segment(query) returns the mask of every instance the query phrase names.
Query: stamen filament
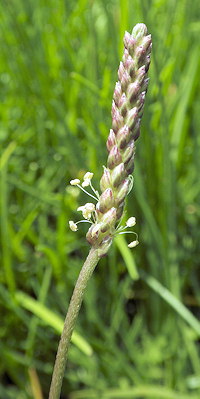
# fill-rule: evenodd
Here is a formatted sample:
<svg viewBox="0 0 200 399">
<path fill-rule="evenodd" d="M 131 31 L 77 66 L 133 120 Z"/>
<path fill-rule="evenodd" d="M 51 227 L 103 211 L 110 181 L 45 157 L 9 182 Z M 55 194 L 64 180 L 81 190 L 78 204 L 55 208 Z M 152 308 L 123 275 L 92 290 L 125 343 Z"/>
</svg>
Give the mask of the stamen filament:
<svg viewBox="0 0 200 399">
<path fill-rule="evenodd" d="M 77 224 L 86 222 L 87 223 L 91 223 L 92 225 L 92 221 L 86 220 L 82 220 L 75 223 Z"/>
<path fill-rule="evenodd" d="M 121 218 L 116 228 L 116 230 L 120 230 L 125 227 L 122 226 L 120 227 L 121 224 L 123 220 L 123 218 Z M 127 212 L 125 209 L 124 212 L 124 216 L 125 216 Z"/>
<path fill-rule="evenodd" d="M 132 231 L 127 231 L 118 233 L 116 233 L 120 235 L 121 234 L 135 234 L 137 239 L 138 239 L 138 234 Z"/>
<path fill-rule="evenodd" d="M 77 186 L 85 193 L 97 201 L 98 201 L 98 198 L 93 196 L 93 195 L 86 191 L 83 187 L 78 184 Z"/>
<path fill-rule="evenodd" d="M 120 223 L 117 227 L 116 229 L 117 232 L 124 230 L 126 227 L 125 226 L 118 227 L 118 226 L 120 226 Z M 128 227 L 128 226 L 127 226 Z"/>
<path fill-rule="evenodd" d="M 90 186 L 93 192 L 94 192 L 98 199 L 98 201 L 100 197 L 98 191 L 94 189 L 94 188 L 90 180 Z"/>
</svg>

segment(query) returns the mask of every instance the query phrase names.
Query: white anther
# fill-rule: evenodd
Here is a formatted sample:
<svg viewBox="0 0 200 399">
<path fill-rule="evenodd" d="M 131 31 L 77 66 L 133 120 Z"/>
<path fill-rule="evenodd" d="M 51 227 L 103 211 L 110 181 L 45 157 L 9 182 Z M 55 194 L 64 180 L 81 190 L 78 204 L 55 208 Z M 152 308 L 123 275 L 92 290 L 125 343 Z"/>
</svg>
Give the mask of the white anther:
<svg viewBox="0 0 200 399">
<path fill-rule="evenodd" d="M 77 209 L 77 211 L 79 211 L 83 212 L 85 209 L 85 205 L 83 206 L 79 206 Z"/>
<path fill-rule="evenodd" d="M 70 183 L 72 186 L 76 186 L 76 185 L 80 184 L 80 180 L 78 179 L 74 179 L 70 181 Z"/>
<path fill-rule="evenodd" d="M 126 225 L 127 227 L 131 227 L 135 226 L 136 222 L 136 218 L 135 217 L 131 217 L 127 220 Z"/>
<path fill-rule="evenodd" d="M 73 222 L 75 221 L 69 221 L 69 226 L 71 230 L 75 232 L 76 230 L 77 232 L 78 228 L 76 224 L 76 223 Z"/>
<path fill-rule="evenodd" d="M 139 243 L 139 242 L 140 241 L 137 240 L 133 241 L 130 243 L 128 245 L 129 248 L 133 248 L 137 246 Z"/>
<path fill-rule="evenodd" d="M 92 203 L 86 203 L 85 205 L 85 209 L 88 211 L 93 212 L 95 209 L 95 205 Z"/>
<path fill-rule="evenodd" d="M 91 212 L 85 209 L 82 211 L 82 214 L 84 218 L 89 220 L 89 218 L 90 220 L 92 215 Z"/>
<path fill-rule="evenodd" d="M 85 179 L 82 184 L 82 187 L 86 187 L 90 185 L 90 179 Z"/>
<path fill-rule="evenodd" d="M 83 178 L 85 180 L 91 180 L 92 179 L 94 174 L 90 172 L 86 172 L 86 173 Z"/>
</svg>

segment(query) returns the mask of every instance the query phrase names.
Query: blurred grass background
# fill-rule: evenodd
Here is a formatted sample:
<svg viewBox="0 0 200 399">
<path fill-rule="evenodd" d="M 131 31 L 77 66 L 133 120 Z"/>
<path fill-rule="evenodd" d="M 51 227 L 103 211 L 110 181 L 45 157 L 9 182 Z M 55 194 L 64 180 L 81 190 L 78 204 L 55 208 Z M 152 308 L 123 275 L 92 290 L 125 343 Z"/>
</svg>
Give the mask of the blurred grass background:
<svg viewBox="0 0 200 399">
<path fill-rule="evenodd" d="M 0 399 L 47 399 L 52 369 L 65 313 L 78 272 L 88 252 L 84 226 L 75 234 L 68 229 L 68 220 L 78 220 L 77 207 L 86 201 L 76 188 L 66 186 L 71 178 L 81 178 L 87 170 L 95 173 L 95 183 L 97 187 L 106 159 L 105 143 L 111 123 L 110 111 L 113 90 L 123 47 L 122 39 L 125 30 L 131 31 L 133 26 L 140 21 L 146 23 L 153 38 L 153 49 L 149 88 L 137 151 L 134 188 L 127 201 L 127 216 L 136 216 L 140 244 L 133 252 L 128 249 L 124 237 L 117 238 L 107 258 L 102 259 L 89 285 L 73 339 L 61 399 L 123 399 L 127 398 L 170 399 L 198 399 L 200 395 L 200 365 L 199 350 L 200 328 L 199 231 L 200 207 L 200 137 L 199 133 L 200 119 L 200 53 L 199 49 L 200 21 L 199 1 L 153 0 L 35 0 L 2 0 L 0 6 L 0 27 L 1 41 L 0 64 L 0 87 L 1 203 L 0 336 Z"/>
</svg>

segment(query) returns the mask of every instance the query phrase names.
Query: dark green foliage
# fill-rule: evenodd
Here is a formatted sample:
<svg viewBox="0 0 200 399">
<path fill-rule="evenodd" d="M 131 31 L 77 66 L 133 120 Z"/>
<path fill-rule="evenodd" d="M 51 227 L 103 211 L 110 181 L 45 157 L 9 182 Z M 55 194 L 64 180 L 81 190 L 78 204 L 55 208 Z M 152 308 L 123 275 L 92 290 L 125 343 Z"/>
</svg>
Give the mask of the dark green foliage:
<svg viewBox="0 0 200 399">
<path fill-rule="evenodd" d="M 80 218 L 75 208 L 85 203 L 85 197 L 72 187 L 66 187 L 70 179 L 81 178 L 87 170 L 94 172 L 97 187 L 107 155 L 105 144 L 111 123 L 110 114 L 112 95 L 122 52 L 122 39 L 125 30 L 131 31 L 136 22 L 145 22 L 153 39 L 153 51 L 149 87 L 137 150 L 134 188 L 127 201 L 127 215 L 137 217 L 136 231 L 139 235 L 140 245 L 130 253 L 122 238 L 116 240 L 107 258 L 102 259 L 88 288 L 71 348 L 62 399 L 106 399 L 144 398 L 153 399 L 197 399 L 200 395 L 199 324 L 200 304 L 199 261 L 200 183 L 199 179 L 200 161 L 200 100 L 199 1 L 148 0 L 97 0 L 93 1 L 85 0 L 2 0 L 0 6 L 0 80 L 1 212 L 1 241 L 0 300 L 1 326 L 0 399 L 41 399 L 40 388 L 47 398 L 53 364 L 63 320 L 75 281 L 89 248 L 85 239 L 86 229 L 83 224 L 76 234 L 68 229 L 68 220 Z"/>
</svg>

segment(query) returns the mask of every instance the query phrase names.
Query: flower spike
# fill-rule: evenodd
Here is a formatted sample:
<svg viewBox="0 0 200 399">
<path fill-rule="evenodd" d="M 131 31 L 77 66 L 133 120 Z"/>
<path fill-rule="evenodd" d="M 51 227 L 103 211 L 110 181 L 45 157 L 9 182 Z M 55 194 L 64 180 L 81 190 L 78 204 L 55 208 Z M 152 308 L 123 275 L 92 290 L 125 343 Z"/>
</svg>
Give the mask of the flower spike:
<svg viewBox="0 0 200 399">
<path fill-rule="evenodd" d="M 126 197 L 131 189 L 133 180 L 129 176 L 133 173 L 135 150 L 135 142 L 139 136 L 140 132 L 140 125 L 148 83 L 147 72 L 149 67 L 151 47 L 151 35 L 147 35 L 147 29 L 145 25 L 141 23 L 136 25 L 133 29 L 132 33 L 125 32 L 124 41 L 124 54 L 118 70 L 118 81 L 115 87 L 112 106 L 112 127 L 107 141 L 108 157 L 107 168 L 104 168 L 104 172 L 101 180 L 101 185 L 102 193 L 97 204 L 97 225 L 101 226 L 94 239 L 93 226 L 91 226 L 86 236 L 89 243 L 99 248 L 103 245 L 105 237 L 110 237 L 111 241 L 116 232 L 116 223 L 118 223 L 123 213 Z M 109 208 L 115 211 L 115 217 L 108 220 L 107 224 L 109 228 L 102 229 L 101 223 L 104 223 L 105 214 L 109 212 Z M 134 226 L 136 222 L 135 218 L 133 217 L 128 219 L 125 228 Z M 137 245 L 138 241 L 136 240 L 129 244 L 130 249 Z"/>
<path fill-rule="evenodd" d="M 132 33 L 125 32 L 124 39 L 124 53 L 118 69 L 118 81 L 115 86 L 112 104 L 112 127 L 109 134 L 107 142 L 108 158 L 100 183 L 101 191 L 101 195 L 95 190 L 91 183 L 93 176 L 93 172 L 86 172 L 80 185 L 80 179 L 75 179 L 70 182 L 72 185 L 76 185 L 91 197 L 97 200 L 96 206 L 90 203 L 84 205 L 77 209 L 81 211 L 84 218 L 92 223 L 86 235 L 87 240 L 91 245 L 99 250 L 100 256 L 105 255 L 112 242 L 113 238 L 118 231 L 123 234 L 122 230 L 126 230 L 129 227 L 133 227 L 136 223 L 135 217 L 130 217 L 127 221 L 124 227 L 117 228 L 124 211 L 125 200 L 132 188 L 133 184 L 133 180 L 132 173 L 134 168 L 135 146 L 135 142 L 138 138 L 140 134 L 140 126 L 148 83 L 147 72 L 149 68 L 151 48 L 151 35 L 147 35 L 147 29 L 145 25 L 141 23 L 136 25 L 133 29 Z M 128 244 L 129 248 L 134 248 L 138 243 L 137 239 Z M 90 194 L 83 188 L 90 187 L 95 195 Z M 71 223 L 70 229 L 77 228 Z M 130 230 L 125 233 L 132 233 Z"/>
</svg>

